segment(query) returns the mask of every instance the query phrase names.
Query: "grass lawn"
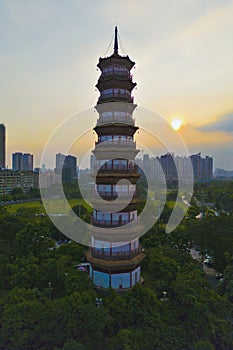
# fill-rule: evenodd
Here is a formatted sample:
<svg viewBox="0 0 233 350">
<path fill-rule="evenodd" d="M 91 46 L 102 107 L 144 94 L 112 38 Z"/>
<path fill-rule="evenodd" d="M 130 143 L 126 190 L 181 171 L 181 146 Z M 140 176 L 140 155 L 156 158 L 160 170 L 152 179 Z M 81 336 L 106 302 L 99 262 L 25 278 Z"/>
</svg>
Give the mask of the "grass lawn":
<svg viewBox="0 0 233 350">
<path fill-rule="evenodd" d="M 51 213 L 58 214 L 62 214 L 67 213 L 67 209 L 68 210 L 74 206 L 80 204 L 87 208 L 87 209 L 90 208 L 87 203 L 83 200 L 72 199 L 68 200 L 69 206 L 69 207 L 66 206 L 63 200 L 55 199 L 54 200 L 50 200 L 47 204 L 49 209 Z M 34 202 L 17 203 L 4 206 L 6 207 L 8 212 L 10 213 L 14 213 L 20 208 L 34 208 L 38 209 L 38 214 L 41 213 L 46 213 L 46 211 L 42 202 L 40 201 L 32 201 Z"/>
<path fill-rule="evenodd" d="M 10 213 L 14 213 L 20 208 L 38 208 L 38 212 L 41 213 L 45 213 L 45 210 L 41 202 L 42 201 L 32 201 L 34 202 L 17 203 L 3 206 L 7 209 L 7 211 Z"/>
</svg>

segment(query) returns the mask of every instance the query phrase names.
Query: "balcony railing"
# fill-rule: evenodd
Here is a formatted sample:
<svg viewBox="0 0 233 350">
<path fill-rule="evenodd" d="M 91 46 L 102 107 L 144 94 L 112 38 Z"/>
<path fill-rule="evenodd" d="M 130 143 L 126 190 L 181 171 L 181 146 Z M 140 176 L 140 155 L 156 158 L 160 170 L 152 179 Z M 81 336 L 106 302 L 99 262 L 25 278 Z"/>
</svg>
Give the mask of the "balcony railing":
<svg viewBox="0 0 233 350">
<path fill-rule="evenodd" d="M 97 125 L 99 125 L 104 124 L 109 122 L 112 123 L 116 122 L 120 122 L 128 124 L 134 125 L 135 121 L 135 119 L 131 117 L 116 116 L 112 116 L 106 117 L 101 116 L 97 121 Z"/>
<path fill-rule="evenodd" d="M 106 260 L 123 260 L 132 258 L 141 253 L 142 249 L 141 245 L 138 245 L 140 246 L 136 249 L 128 251 L 116 252 L 111 251 L 107 251 L 103 248 L 104 249 L 99 249 L 91 248 L 91 252 L 92 256 L 98 258 L 102 258 Z"/>
<path fill-rule="evenodd" d="M 99 196 L 101 196 L 103 198 L 109 198 L 107 199 L 111 198 L 114 199 L 118 197 L 118 195 L 121 197 L 128 198 L 132 196 L 133 196 L 133 198 L 138 196 L 138 191 L 135 191 L 132 193 L 131 194 L 127 192 L 111 192 L 113 193 L 109 192 L 103 191 L 98 191 Z"/>
<path fill-rule="evenodd" d="M 100 77 L 100 80 L 103 80 L 111 77 L 115 77 L 125 79 L 132 79 L 132 75 L 129 72 L 125 71 L 119 71 L 114 70 L 106 72 L 105 73 L 104 71 Z"/>
<path fill-rule="evenodd" d="M 133 103 L 134 101 L 134 97 L 132 97 L 129 95 L 121 93 L 110 93 L 108 94 L 104 94 L 100 95 L 98 102 L 101 102 L 109 100 L 111 101 L 112 100 L 122 100 Z"/>
<path fill-rule="evenodd" d="M 100 219 L 96 219 L 92 217 L 91 220 L 91 224 L 95 226 L 104 227 L 115 227 L 127 225 L 129 223 L 134 222 L 129 220 L 112 220 Z M 137 221 L 135 220 L 134 220 L 135 222 Z"/>
<path fill-rule="evenodd" d="M 109 145 L 112 146 L 112 145 L 129 146 L 136 147 L 136 142 L 132 140 L 126 140 L 118 139 L 116 140 L 108 140 L 99 142 L 95 142 L 95 146 L 98 147 L 104 147 Z"/>
<path fill-rule="evenodd" d="M 132 164 L 124 165 L 123 164 L 119 165 L 113 165 L 105 163 L 104 165 L 103 165 L 99 168 L 96 167 L 95 170 L 104 171 L 111 171 L 128 172 L 137 172 L 138 170 L 138 166 L 136 164 Z"/>
</svg>

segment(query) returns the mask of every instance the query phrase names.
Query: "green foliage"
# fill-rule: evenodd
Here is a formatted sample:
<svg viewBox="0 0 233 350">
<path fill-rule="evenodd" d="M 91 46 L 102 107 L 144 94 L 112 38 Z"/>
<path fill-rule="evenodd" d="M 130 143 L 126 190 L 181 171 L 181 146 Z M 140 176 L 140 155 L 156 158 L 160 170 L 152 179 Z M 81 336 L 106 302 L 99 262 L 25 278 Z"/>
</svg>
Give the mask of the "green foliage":
<svg viewBox="0 0 233 350">
<path fill-rule="evenodd" d="M 214 258 L 215 265 L 218 270 L 223 271 L 226 266 L 227 262 L 225 253 L 227 252 L 231 255 L 233 255 L 233 225 L 232 227 L 233 217 L 231 216 L 222 216 L 218 217 L 207 217 L 200 221 L 191 222 L 187 227 L 189 233 L 192 241 L 199 246 L 200 250 L 207 252 Z"/>
<path fill-rule="evenodd" d="M 23 188 L 16 188 L 12 190 L 10 194 L 2 196 L 1 195 L 1 200 L 4 202 L 10 201 L 13 200 L 13 201 L 18 200 L 36 199 L 39 199 L 40 197 L 40 190 L 36 188 L 30 188 L 29 192 L 25 193 L 22 189 Z"/>
<path fill-rule="evenodd" d="M 80 204 L 73 206 L 72 209 L 76 215 L 82 219 L 83 221 L 90 222 L 90 218 L 92 210 L 92 208 L 87 206 L 87 205 L 84 206 L 83 204 Z"/>
<path fill-rule="evenodd" d="M 15 243 L 15 255 L 20 257 L 25 256 L 32 253 L 36 256 L 42 258 L 50 248 L 54 246 L 54 242 L 50 239 L 49 227 L 46 222 L 42 223 L 31 223 L 26 225 L 24 229 L 19 232 L 16 236 Z"/>
<path fill-rule="evenodd" d="M 214 202 L 215 206 L 220 210 L 224 210 L 232 212 L 233 210 L 233 181 L 221 181 L 215 180 L 208 184 L 196 184 L 195 189 L 195 193 L 200 199 L 203 193 L 206 199 L 206 200 L 210 202 Z"/>
<path fill-rule="evenodd" d="M 145 280 L 144 285 L 137 285 L 126 293 L 118 293 L 111 289 L 104 292 L 96 291 L 87 274 L 77 270 L 74 266 L 83 261 L 86 248 L 74 242 L 55 247 L 54 238 L 62 237 L 47 219 L 33 216 L 33 211 L 19 210 L 24 216 L 12 214 L 4 208 L 0 207 L 0 238 L 1 242 L 0 255 L 0 350 L 103 350 L 143 350 L 229 350 L 233 348 L 233 319 L 232 304 L 233 300 L 232 229 L 232 216 L 227 214 L 216 217 L 207 217 L 199 222 L 194 217 L 186 220 L 170 234 L 165 233 L 165 224 L 174 203 L 175 192 L 171 192 L 166 208 L 167 218 L 152 228 L 140 241 L 147 255 L 142 264 L 142 273 Z M 219 283 L 218 291 L 211 289 L 206 280 L 204 274 L 190 256 L 189 251 L 194 241 L 203 252 L 208 252 L 215 257 L 216 266 L 225 268 L 223 281 Z M 204 190 L 207 200 L 215 202 L 217 198 L 220 206 L 225 208 L 229 197 L 220 195 L 223 185 L 216 184 L 216 188 L 212 185 L 204 185 L 196 189 L 197 194 Z M 96 297 L 102 297 L 103 305 L 98 308 L 95 303 Z M 73 185 L 66 184 L 71 197 Z M 232 185 L 226 185 L 229 190 Z M 168 293 L 165 298 L 163 292 Z"/>
<path fill-rule="evenodd" d="M 81 199 L 82 197 L 81 193 L 80 192 L 78 184 L 78 181 L 71 181 L 73 182 L 65 183 L 63 184 L 63 188 L 66 198 L 71 199 L 69 198 Z"/>
<path fill-rule="evenodd" d="M 148 191 L 147 189 L 148 187 L 147 181 L 145 175 L 142 173 L 140 177 L 139 178 L 139 179 L 136 184 L 137 190 L 141 199 L 145 199 L 147 197 Z"/>
<path fill-rule="evenodd" d="M 66 295 L 70 295 L 77 291 L 79 292 L 83 292 L 87 290 L 92 288 L 92 284 L 88 276 L 84 272 L 80 271 L 75 271 L 71 273 L 68 273 L 65 278 L 65 289 Z"/>
<path fill-rule="evenodd" d="M 225 295 L 228 299 L 229 301 L 233 303 L 233 260 L 230 260 L 225 270 L 224 271 L 223 276 L 224 276 L 222 281 L 221 282 L 218 287 L 218 290 L 221 295 Z"/>
<path fill-rule="evenodd" d="M 16 188 L 12 190 L 11 193 L 12 195 L 23 194 L 23 192 L 22 188 Z"/>
<path fill-rule="evenodd" d="M 201 340 L 194 346 L 194 350 L 215 350 L 215 346 L 212 344 L 211 344 L 209 340 Z"/>
<path fill-rule="evenodd" d="M 177 274 L 179 270 L 179 266 L 177 262 L 173 259 L 169 257 L 163 255 L 163 252 L 158 248 L 152 248 L 147 251 L 147 266 L 148 270 L 153 276 L 155 282 L 160 281 L 158 282 L 164 281 L 166 285 L 168 285 L 174 280 L 175 280 Z"/>
<path fill-rule="evenodd" d="M 60 348 L 56 348 L 55 350 L 84 350 L 84 348 L 82 344 L 73 339 L 69 339 L 65 342 L 64 347 Z"/>
<path fill-rule="evenodd" d="M 178 192 L 177 190 L 171 190 L 169 191 L 168 192 L 166 198 L 167 201 L 176 201 Z"/>
<path fill-rule="evenodd" d="M 21 216 L 29 217 L 33 217 L 40 213 L 40 208 L 38 207 L 19 207 L 16 211 L 16 213 L 14 214 Z"/>
<path fill-rule="evenodd" d="M 86 247 L 86 249 L 80 244 L 73 242 L 69 244 L 64 244 L 60 246 L 57 250 L 57 255 L 67 255 L 71 256 L 73 261 L 75 262 L 79 261 L 80 263 L 84 257 L 84 251 L 88 249 Z"/>
</svg>

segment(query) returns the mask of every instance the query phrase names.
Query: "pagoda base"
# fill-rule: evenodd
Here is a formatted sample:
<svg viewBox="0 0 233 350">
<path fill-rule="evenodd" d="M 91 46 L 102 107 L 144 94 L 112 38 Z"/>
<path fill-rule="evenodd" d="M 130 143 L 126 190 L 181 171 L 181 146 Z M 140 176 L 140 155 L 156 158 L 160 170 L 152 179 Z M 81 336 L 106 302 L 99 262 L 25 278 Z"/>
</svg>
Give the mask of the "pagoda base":
<svg viewBox="0 0 233 350">
<path fill-rule="evenodd" d="M 138 266 L 134 269 L 130 271 L 125 272 L 111 273 L 100 271 L 95 268 L 91 266 L 90 271 L 90 277 L 97 288 L 103 289 L 112 288 L 119 291 L 127 290 L 131 288 L 136 284 L 138 283 L 142 283 L 141 272 L 141 266 Z"/>
</svg>

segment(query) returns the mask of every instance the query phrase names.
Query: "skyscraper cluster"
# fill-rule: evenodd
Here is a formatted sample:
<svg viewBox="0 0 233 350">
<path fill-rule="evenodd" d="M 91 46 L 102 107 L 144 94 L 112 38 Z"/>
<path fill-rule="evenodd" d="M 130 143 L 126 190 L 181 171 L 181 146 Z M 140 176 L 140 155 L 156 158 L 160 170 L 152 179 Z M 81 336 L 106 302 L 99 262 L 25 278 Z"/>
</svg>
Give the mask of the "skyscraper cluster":
<svg viewBox="0 0 233 350">
<path fill-rule="evenodd" d="M 211 182 L 213 175 L 213 158 L 209 156 L 202 157 L 200 153 L 193 155 L 189 157 L 183 156 L 178 156 L 171 153 L 168 153 L 157 157 L 150 157 L 146 154 L 141 158 L 137 160 L 140 166 L 146 173 L 150 180 L 153 181 L 159 185 L 165 176 L 166 181 L 168 185 L 173 186 L 177 185 L 178 180 L 184 183 L 190 183 L 190 175 L 193 171 L 194 181 L 197 182 Z M 189 169 L 191 165 L 192 169 Z M 177 178 L 179 173 L 179 179 Z"/>
<path fill-rule="evenodd" d="M 15 171 L 21 170 L 28 171 L 33 171 L 33 155 L 28 153 L 22 154 L 24 153 L 18 152 L 17 152 L 12 155 L 12 169 Z"/>
<path fill-rule="evenodd" d="M 12 169 L 8 169 L 6 166 L 6 129 L 4 125 L 0 123 L 0 196 L 11 194 L 12 190 L 19 188 L 24 192 L 28 192 L 32 188 L 38 187 L 38 174 L 33 173 L 33 155 L 29 153 L 25 154 L 18 152 L 12 155 Z"/>
<path fill-rule="evenodd" d="M 13 189 L 20 188 L 26 193 L 32 187 L 47 188 L 60 181 L 62 175 L 63 182 L 69 182 L 77 177 L 77 158 L 71 155 L 64 155 L 60 153 L 56 154 L 56 166 L 54 170 L 41 169 L 37 168 L 33 172 L 33 154 L 28 153 L 16 152 L 12 154 L 12 169 L 8 169 L 6 165 L 6 128 L 4 124 L 0 124 L 0 196 L 10 194 Z M 40 185 L 39 182 L 39 172 L 41 173 L 40 180 Z"/>
</svg>

